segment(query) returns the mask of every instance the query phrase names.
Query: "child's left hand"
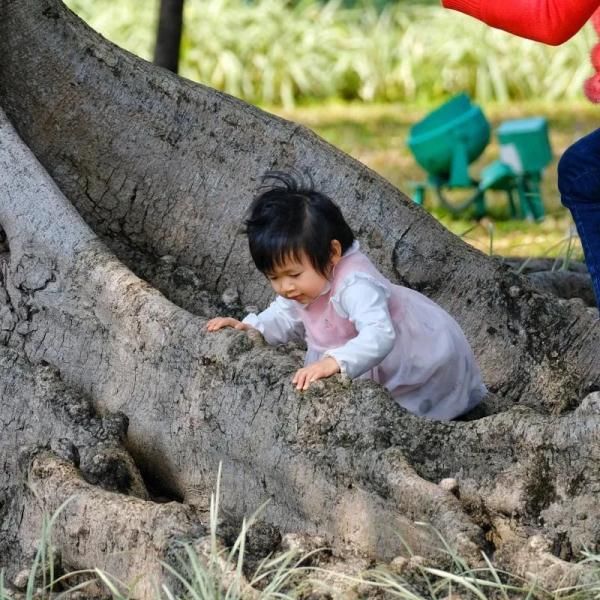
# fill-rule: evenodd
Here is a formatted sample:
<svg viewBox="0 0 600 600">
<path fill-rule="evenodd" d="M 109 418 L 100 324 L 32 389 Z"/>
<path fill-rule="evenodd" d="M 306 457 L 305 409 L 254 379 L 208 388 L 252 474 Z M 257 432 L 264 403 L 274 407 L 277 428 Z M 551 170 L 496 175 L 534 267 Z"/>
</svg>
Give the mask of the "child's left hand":
<svg viewBox="0 0 600 600">
<path fill-rule="evenodd" d="M 292 383 L 296 385 L 296 390 L 305 390 L 309 388 L 310 384 L 319 379 L 330 377 L 336 373 L 340 372 L 340 366 L 334 358 L 330 357 L 325 357 L 319 361 L 297 371 L 292 380 Z"/>
</svg>

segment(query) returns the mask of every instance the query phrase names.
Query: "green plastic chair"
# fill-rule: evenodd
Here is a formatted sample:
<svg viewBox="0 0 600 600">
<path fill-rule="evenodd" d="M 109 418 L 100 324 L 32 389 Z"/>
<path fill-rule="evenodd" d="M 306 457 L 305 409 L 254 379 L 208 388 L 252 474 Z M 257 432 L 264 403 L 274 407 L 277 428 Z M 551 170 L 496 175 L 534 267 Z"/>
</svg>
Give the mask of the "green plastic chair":
<svg viewBox="0 0 600 600">
<path fill-rule="evenodd" d="M 512 217 L 541 220 L 545 214 L 539 186 L 543 170 L 553 160 L 548 135 L 547 121 L 542 117 L 506 121 L 498 128 L 497 133 L 501 154 L 500 160 L 494 162 L 483 169 L 478 182 L 469 173 L 469 165 L 482 154 L 490 140 L 491 131 L 489 123 L 480 108 L 472 103 L 467 95 L 461 94 L 445 103 L 411 128 L 407 143 L 417 162 L 428 173 L 427 181 L 413 183 L 413 200 L 424 205 L 427 187 L 432 187 L 436 192 L 439 202 L 453 213 L 461 213 L 471 206 L 475 206 L 475 217 L 480 218 L 486 214 L 485 193 L 489 189 L 506 191 Z M 458 203 L 448 200 L 447 191 L 458 188 L 472 189 L 472 193 L 466 199 Z"/>
</svg>

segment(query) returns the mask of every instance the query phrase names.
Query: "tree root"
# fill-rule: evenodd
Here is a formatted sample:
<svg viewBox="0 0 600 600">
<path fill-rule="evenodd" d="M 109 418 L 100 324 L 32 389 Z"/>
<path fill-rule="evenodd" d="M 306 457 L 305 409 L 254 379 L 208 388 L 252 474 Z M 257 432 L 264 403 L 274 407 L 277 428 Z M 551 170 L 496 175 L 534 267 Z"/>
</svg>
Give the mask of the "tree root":
<svg viewBox="0 0 600 600">
<path fill-rule="evenodd" d="M 0 74 L 0 97 L 23 132 L 46 121 L 17 114 L 16 107 L 38 97 L 19 88 L 26 77 L 12 77 L 12 45 L 36 48 L 34 36 L 43 36 L 43 46 L 73 42 L 71 52 L 49 50 L 59 65 L 67 55 L 86 60 L 93 75 L 120 67 L 143 80 L 146 95 L 151 77 L 165 103 L 184 101 L 197 123 L 198 105 L 221 116 L 204 132 L 205 199 L 197 200 L 198 170 L 190 166 L 190 175 L 176 169 L 191 148 L 171 143 L 173 173 L 184 198 L 162 186 L 144 187 L 153 164 L 145 155 L 127 173 L 100 143 L 84 159 L 100 171 L 96 175 L 74 155 L 59 163 L 51 146 L 37 149 L 89 220 L 108 238 L 114 224 L 114 249 L 127 245 L 140 255 L 173 256 L 181 263 L 163 281 L 177 285 L 176 269 L 187 265 L 187 280 L 200 271 L 210 292 L 236 288 L 243 302 L 265 303 L 266 287 L 249 276 L 250 264 L 237 228 L 253 185 L 232 183 L 226 191 L 240 202 L 215 201 L 210 192 L 222 180 L 223 147 L 238 132 L 253 131 L 267 154 L 245 150 L 226 157 L 239 167 L 245 179 L 276 162 L 272 147 L 284 147 L 288 160 L 311 156 L 319 178 L 339 190 L 366 248 L 394 280 L 427 292 L 454 313 L 469 334 L 496 399 L 493 412 L 484 418 L 446 423 L 422 420 L 399 409 L 379 385 L 333 378 L 299 394 L 289 382 L 301 359 L 296 349 L 266 347 L 263 340 L 233 330 L 207 334 L 203 317 L 222 302 L 207 294 L 194 315 L 177 306 L 131 272 L 90 229 L 0 112 L 0 219 L 11 255 L 4 265 L 0 297 L 1 341 L 14 352 L 3 355 L 2 400 L 15 438 L 28 428 L 21 399 L 30 395 L 37 424 L 31 431 L 31 440 L 50 444 L 64 460 L 37 453 L 31 473 L 45 510 L 55 510 L 72 492 L 81 494 L 60 513 L 63 556 L 74 566 L 96 560 L 116 575 L 129 576 L 85 539 L 102 539 L 108 549 L 130 552 L 141 535 L 148 546 L 132 569 L 160 560 L 174 530 L 177 537 L 194 527 L 189 506 L 159 508 L 143 499 L 148 495 L 137 468 L 160 485 L 162 493 L 203 509 L 219 462 L 223 461 L 223 509 L 236 520 L 269 499 L 264 518 L 282 531 L 324 535 L 334 551 L 350 546 L 385 561 L 411 550 L 431 560 L 441 560 L 440 537 L 474 564 L 483 550 L 501 557 L 505 537 L 488 535 L 503 518 L 517 531 L 546 539 L 532 550 L 522 544 L 512 554 L 546 573 L 547 547 L 568 559 L 599 538 L 600 516 L 591 501 L 598 488 L 598 400 L 587 394 L 600 384 L 600 327 L 586 309 L 539 294 L 524 279 L 460 244 L 387 185 L 317 140 L 314 136 L 212 93 L 172 79 L 160 80 L 148 68 L 95 38 L 54 0 L 1 2 L 0 50 L 7 49 Z M 63 388 L 46 406 L 43 375 L 20 382 L 19 372 L 47 363 L 59 370 Z M 117 512 L 120 535 L 111 537 L 107 522 L 92 524 L 94 537 L 85 533 L 86 506 Z M 1 457 L 9 464 L 1 490 L 15 493 L 14 448 L 0 440 Z M 13 509 L 1 540 L 27 538 Z M 127 127 L 86 124 L 73 130 L 123 132 Z M 167 153 L 162 146 L 149 153 L 160 164 Z M 41 509 L 31 507 L 27 523 L 39 522 Z M 61 405 L 67 387 L 78 391 L 73 400 Z M 72 411 L 80 427 L 56 417 Z M 120 111 L 93 109 L 104 119 Z M 57 130 L 67 135 L 70 122 L 57 123 Z M 78 454 L 85 482 L 73 467 Z M 79 563 L 77 542 L 89 555 Z M 162 196 L 174 198 L 172 206 L 155 200 Z M 159 172 L 156 179 L 171 181 L 172 174 Z M 264 144 L 268 130 L 278 144 Z M 36 51 L 23 56 L 36 66 Z M 75 401 L 79 396 L 91 398 L 92 405 Z M 143 131 L 134 140 L 151 143 Z M 53 69 L 33 69 L 44 77 Z M 200 237 L 200 250 L 189 250 Z"/>
<path fill-rule="evenodd" d="M 66 572 L 97 568 L 131 588 L 135 597 L 151 598 L 162 583 L 173 586 L 175 582 L 161 563 L 171 563 L 182 550 L 180 544 L 201 536 L 205 531 L 195 518 L 189 507 L 176 503 L 158 504 L 100 489 L 86 482 L 74 466 L 50 453 L 40 453 L 33 457 L 21 503 L 22 519 L 19 526 L 18 537 L 25 555 L 35 554 L 44 515 L 56 515 L 52 535 L 52 543 L 61 559 L 62 567 Z"/>
</svg>

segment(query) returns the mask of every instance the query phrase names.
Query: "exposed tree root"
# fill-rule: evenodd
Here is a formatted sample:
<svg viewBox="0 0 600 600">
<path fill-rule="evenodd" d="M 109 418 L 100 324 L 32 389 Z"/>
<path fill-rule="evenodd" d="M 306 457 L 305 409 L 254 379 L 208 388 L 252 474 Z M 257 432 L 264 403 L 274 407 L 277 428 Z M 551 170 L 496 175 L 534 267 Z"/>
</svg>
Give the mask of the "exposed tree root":
<svg viewBox="0 0 600 600">
<path fill-rule="evenodd" d="M 194 516 L 205 509 L 219 461 L 223 461 L 223 510 L 231 521 L 251 513 L 268 498 L 264 519 L 281 531 L 323 536 L 335 554 L 349 548 L 386 562 L 406 552 L 405 544 L 428 561 L 443 561 L 439 536 L 473 565 L 485 550 L 513 570 L 571 582 L 588 575 L 567 561 L 599 543 L 600 514 L 594 501 L 599 486 L 598 402 L 600 325 L 585 307 L 536 292 L 526 280 L 457 241 L 387 184 L 308 133 L 213 92 L 159 73 L 98 39 L 54 0 L 0 0 L 0 102 L 84 216 L 129 263 L 138 261 L 158 286 L 195 315 L 170 301 L 126 267 L 86 223 L 0 112 L 0 223 L 5 232 L 0 308 L 1 414 L 8 437 L 0 439 L 0 457 L 5 466 L 0 491 L 6 499 L 0 548 L 17 541 L 30 553 L 42 509 L 52 511 L 74 492 L 80 494 L 62 511 L 57 533 L 63 558 L 71 566 L 99 566 L 127 580 L 162 559 L 173 537 L 194 536 Z M 332 378 L 298 394 L 289 382 L 302 357 L 297 347 L 267 347 L 259 336 L 229 330 L 208 335 L 205 317 L 229 305 L 266 302 L 266 287 L 254 277 L 238 226 L 258 172 L 284 163 L 313 168 L 317 181 L 339 198 L 368 251 L 392 278 L 427 292 L 456 315 L 472 341 L 494 395 L 479 412 L 452 423 L 426 421 L 400 410 L 379 385 Z M 16 458 L 17 445 L 34 445 L 31 475 L 40 503 L 27 505 Z M 184 500 L 185 504 L 152 504 L 139 471 L 165 496 Z M 31 92 L 29 80 L 53 90 L 51 79 L 64 91 L 50 96 Z M 114 563 L 105 551 L 126 552 L 129 562 Z M 76 113 L 64 109 L 70 93 L 80 100 Z M 220 186 L 226 165 L 239 179 Z M 49 445 L 63 460 L 34 449 Z M 138 112 L 140 97 L 148 103 L 148 115 Z M 193 147 L 200 153 L 184 167 Z M 42 84 L 20 70 L 39 74 Z M 120 529 L 112 532 L 109 517 Z"/>
<path fill-rule="evenodd" d="M 180 544 L 201 536 L 204 532 L 190 508 L 178 503 L 159 504 L 100 489 L 86 482 L 73 465 L 48 453 L 43 453 L 33 457 L 27 488 L 22 498 L 22 516 L 17 538 L 30 555 L 35 553 L 43 515 L 54 514 L 62 506 L 53 529 L 52 541 L 61 558 L 62 568 L 66 571 L 97 568 L 126 584 L 136 598 L 153 598 L 162 582 L 173 587 L 175 583 L 161 564 L 171 562 L 182 550 Z"/>
</svg>

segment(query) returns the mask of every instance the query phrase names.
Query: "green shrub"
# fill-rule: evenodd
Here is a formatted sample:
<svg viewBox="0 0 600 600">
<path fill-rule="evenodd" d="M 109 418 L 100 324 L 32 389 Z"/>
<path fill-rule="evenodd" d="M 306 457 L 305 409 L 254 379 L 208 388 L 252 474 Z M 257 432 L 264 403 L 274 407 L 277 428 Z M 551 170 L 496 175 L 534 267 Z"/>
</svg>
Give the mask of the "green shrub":
<svg viewBox="0 0 600 600">
<path fill-rule="evenodd" d="M 569 42 L 557 48 L 531 42 L 488 27 L 463 15 L 439 7 L 403 2 L 388 2 L 382 11 L 369 2 L 354 2 L 352 7 L 344 6 L 342 0 L 323 2 L 302 0 L 292 3 L 274 0 L 187 0 L 180 70 L 182 75 L 255 103 L 292 105 L 299 101 L 321 100 L 334 97 L 367 101 L 414 101 L 434 102 L 455 93 L 467 91 L 479 101 L 544 98 L 549 100 L 570 99 L 580 96 L 582 83 L 591 71 L 588 55 L 593 42 L 593 33 L 588 27 Z M 151 57 L 158 1 L 139 3 L 110 0 L 68 0 L 69 5 L 94 27 L 110 39 L 145 58 Z"/>
</svg>

